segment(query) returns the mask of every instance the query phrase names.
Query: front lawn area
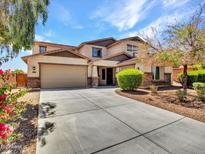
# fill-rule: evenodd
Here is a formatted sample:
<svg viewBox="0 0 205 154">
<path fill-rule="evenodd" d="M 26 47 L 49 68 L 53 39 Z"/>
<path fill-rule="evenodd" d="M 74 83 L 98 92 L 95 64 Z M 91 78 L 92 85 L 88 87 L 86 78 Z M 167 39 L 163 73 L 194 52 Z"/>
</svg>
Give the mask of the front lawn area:
<svg viewBox="0 0 205 154">
<path fill-rule="evenodd" d="M 0 153 L 5 154 L 19 153 L 26 154 L 35 154 L 36 150 L 36 144 L 37 132 L 38 112 L 38 107 L 40 92 L 38 91 L 30 91 L 23 97 L 19 100 L 17 101 L 22 101 L 26 103 L 25 110 L 21 115 L 21 116 L 16 122 L 19 126 L 16 131 L 17 135 L 17 140 L 16 140 L 8 145 L 0 145 Z"/>
<path fill-rule="evenodd" d="M 187 97 L 184 101 L 180 101 L 176 94 L 176 91 L 179 90 L 179 87 L 175 87 L 171 86 L 173 87 L 159 88 L 157 94 L 153 94 L 149 91 L 151 90 L 144 89 L 140 89 L 133 91 L 125 91 L 118 89 L 116 91 L 118 94 L 126 97 L 141 101 L 147 104 L 149 104 L 166 110 L 177 113 L 184 116 L 192 118 L 199 121 L 205 122 L 205 102 L 200 101 L 197 96 L 195 91 L 190 89 L 188 89 L 188 93 Z"/>
</svg>

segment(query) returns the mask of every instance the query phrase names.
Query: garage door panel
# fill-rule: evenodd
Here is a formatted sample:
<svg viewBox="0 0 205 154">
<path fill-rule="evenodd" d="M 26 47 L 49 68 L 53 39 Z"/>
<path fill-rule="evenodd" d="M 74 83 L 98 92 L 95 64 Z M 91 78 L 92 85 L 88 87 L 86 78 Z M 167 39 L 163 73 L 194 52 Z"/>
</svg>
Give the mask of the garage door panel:
<svg viewBox="0 0 205 154">
<path fill-rule="evenodd" d="M 44 88 L 63 88 L 82 87 L 86 87 L 87 83 L 87 66 L 66 65 L 47 64 L 41 64 L 41 87 Z"/>
</svg>

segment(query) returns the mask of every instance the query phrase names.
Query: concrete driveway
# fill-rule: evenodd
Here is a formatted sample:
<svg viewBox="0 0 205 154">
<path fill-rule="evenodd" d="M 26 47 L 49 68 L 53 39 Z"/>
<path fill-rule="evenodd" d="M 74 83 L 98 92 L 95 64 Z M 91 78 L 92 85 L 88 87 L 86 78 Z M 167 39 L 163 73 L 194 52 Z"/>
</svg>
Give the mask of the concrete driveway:
<svg viewBox="0 0 205 154">
<path fill-rule="evenodd" d="M 39 120 L 39 139 L 37 145 L 37 154 L 85 154 L 89 153 L 112 154 L 143 154 L 154 153 L 159 154 L 163 153 L 192 154 L 205 154 L 205 124 L 179 115 L 127 98 L 121 97 L 114 92 L 115 88 L 101 88 L 99 89 L 89 89 L 67 90 L 41 90 L 40 105 L 41 110 Z"/>
</svg>

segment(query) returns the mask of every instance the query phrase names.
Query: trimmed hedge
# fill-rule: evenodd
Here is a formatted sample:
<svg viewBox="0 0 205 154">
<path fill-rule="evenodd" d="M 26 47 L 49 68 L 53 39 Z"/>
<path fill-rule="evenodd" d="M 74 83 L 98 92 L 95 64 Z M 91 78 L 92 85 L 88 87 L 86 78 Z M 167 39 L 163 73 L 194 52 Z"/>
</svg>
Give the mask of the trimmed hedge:
<svg viewBox="0 0 205 154">
<path fill-rule="evenodd" d="M 189 87 L 192 87 L 193 83 L 196 82 L 204 82 L 205 84 L 205 70 L 194 70 L 196 71 L 192 71 L 188 72 L 188 83 L 187 83 Z M 184 75 L 182 74 L 184 73 L 180 73 L 178 77 L 180 82 L 182 83 Z"/>
<path fill-rule="evenodd" d="M 116 78 L 117 76 L 117 80 L 119 87 L 123 89 L 124 90 L 134 90 L 134 89 L 139 87 L 142 83 L 143 82 L 144 74 L 142 71 L 135 69 L 126 69 L 124 70 L 123 70 L 117 73 Z"/>
</svg>

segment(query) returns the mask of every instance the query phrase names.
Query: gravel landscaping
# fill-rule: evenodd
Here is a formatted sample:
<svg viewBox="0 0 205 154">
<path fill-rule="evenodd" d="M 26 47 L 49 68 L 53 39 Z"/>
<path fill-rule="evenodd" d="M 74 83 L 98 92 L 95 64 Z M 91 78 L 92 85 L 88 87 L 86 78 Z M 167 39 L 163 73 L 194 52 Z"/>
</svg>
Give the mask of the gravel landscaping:
<svg viewBox="0 0 205 154">
<path fill-rule="evenodd" d="M 39 101 L 40 91 L 30 91 L 32 92 L 28 92 L 22 99 L 18 101 L 22 101 L 26 103 L 26 108 L 24 112 L 22 114 L 21 118 L 19 118 L 16 122 L 18 125 L 19 126 L 16 131 L 17 135 L 17 140 L 9 145 L 5 146 L 6 145 L 1 145 L 0 148 L 0 153 L 5 154 L 10 154 L 14 153 L 23 154 L 35 154 L 36 150 L 36 142 L 37 132 L 38 112 L 38 105 Z"/>
<path fill-rule="evenodd" d="M 188 91 L 188 95 L 184 102 L 180 101 L 176 95 L 176 91 L 180 88 L 178 87 L 166 87 L 168 88 L 163 88 L 159 89 L 157 94 L 151 94 L 151 92 L 150 91 L 145 89 L 141 89 L 133 91 L 123 91 L 119 89 L 116 90 L 116 94 L 117 93 L 122 96 L 141 101 L 145 103 L 173 112 L 177 113 L 184 116 L 189 117 L 202 122 L 205 122 L 205 102 L 200 101 L 197 97 L 195 91 L 190 89 Z"/>
</svg>

